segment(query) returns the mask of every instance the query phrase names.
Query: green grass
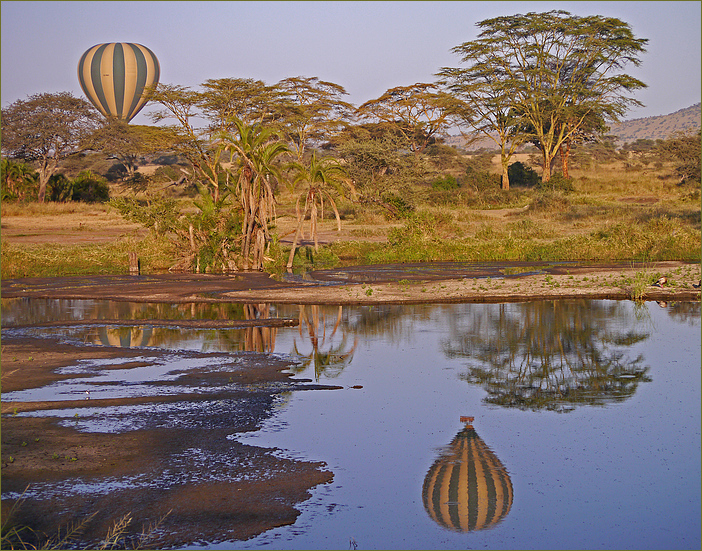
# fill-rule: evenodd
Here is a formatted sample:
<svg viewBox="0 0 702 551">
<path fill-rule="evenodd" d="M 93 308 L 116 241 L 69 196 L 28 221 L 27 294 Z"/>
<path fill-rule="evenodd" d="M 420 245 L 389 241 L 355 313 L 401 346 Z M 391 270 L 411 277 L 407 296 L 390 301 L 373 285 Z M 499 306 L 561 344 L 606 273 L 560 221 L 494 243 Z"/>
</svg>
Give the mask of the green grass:
<svg viewBox="0 0 702 551">
<path fill-rule="evenodd" d="M 31 277 L 50 277 L 107 274 L 129 274 L 129 264 L 128 255 L 130 251 L 137 251 L 141 264 L 142 273 L 150 273 L 167 270 L 174 262 L 177 253 L 169 241 L 150 236 L 144 239 L 124 238 L 112 243 L 63 246 L 52 244 L 28 245 L 13 245 L 3 241 L 1 247 L 2 263 L 0 272 L 3 279 Z"/>
</svg>

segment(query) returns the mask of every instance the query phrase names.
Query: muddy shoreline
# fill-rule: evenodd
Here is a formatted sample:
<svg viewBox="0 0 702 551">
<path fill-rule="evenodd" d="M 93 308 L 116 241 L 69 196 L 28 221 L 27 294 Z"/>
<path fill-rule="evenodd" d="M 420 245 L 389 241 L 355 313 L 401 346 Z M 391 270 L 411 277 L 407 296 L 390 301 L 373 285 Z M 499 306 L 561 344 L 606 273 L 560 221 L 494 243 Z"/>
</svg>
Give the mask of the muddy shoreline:
<svg viewBox="0 0 702 551">
<path fill-rule="evenodd" d="M 572 298 L 614 299 L 629 300 L 635 292 L 631 282 L 641 275 L 647 275 L 650 282 L 645 288 L 641 300 L 700 300 L 700 264 L 674 261 L 665 262 L 604 264 L 576 262 L 522 262 L 460 265 L 456 268 L 428 270 L 421 264 L 402 264 L 389 267 L 364 266 L 342 269 L 313 271 L 302 277 L 274 277 L 264 272 L 239 272 L 227 275 L 182 274 L 62 277 L 58 278 L 30 278 L 2 281 L 2 298 L 51 298 L 180 303 L 213 302 L 304 304 L 341 304 L 481 302 L 515 301 Z M 654 285 L 659 274 L 667 276 L 668 282 L 660 287 Z M 453 263 L 433 263 L 429 266 L 449 266 Z"/>
<path fill-rule="evenodd" d="M 122 543 L 134 545 L 143 529 L 164 519 L 145 546 L 150 548 L 187 546 L 195 543 L 247 539 L 276 526 L 293 523 L 299 514 L 297 505 L 310 497 L 313 487 L 331 482 L 333 475 L 321 462 L 284 459 L 269 450 L 238 443 L 235 435 L 255 429 L 273 414 L 274 404 L 288 393 L 309 390 L 345 392 L 353 390 L 321 385 L 292 376 L 289 362 L 266 354 L 246 353 L 245 361 L 236 361 L 233 354 L 117 348 L 69 344 L 53 338 L 31 337 L 5 323 L 2 331 L 2 522 L 18 502 L 10 517 L 17 526 L 27 526 L 42 536 L 24 541 L 35 544 L 55 536 L 58 527 L 89 519 L 77 546 L 96 545 L 116 521 L 130 513 L 133 519 Z M 641 299 L 664 302 L 700 300 L 700 264 L 660 262 L 646 264 L 520 263 L 454 267 L 438 264 L 428 271 L 421 266 L 359 268 L 319 271 L 302 277 L 274 278 L 264 273 L 221 275 L 170 274 L 147 276 L 104 276 L 11 280 L 2 281 L 2 299 L 52 298 L 181 303 L 209 302 L 315 304 L 373 304 L 390 303 L 507 302 L 564 298 L 632 299 L 632 281 L 643 271 L 652 278 Z M 5 400 L 6 394 L 63 382 L 77 376 L 64 368 L 91 361 L 109 362 L 109 369 L 129 370 L 164 361 L 180 361 L 209 366 L 185 371 L 172 381 L 161 383 L 155 395 L 99 399 L 76 398 L 59 402 Z M 91 432 L 86 426 L 92 416 L 113 415 L 115 423 L 142 422 L 136 430 Z M 277 319 L 213 320 L 212 327 L 293 325 L 295 321 Z M 78 483 L 93 490 L 86 493 L 57 491 Z M 666 275 L 669 281 L 660 287 L 652 285 L 659 274 Z M 189 480 L 170 480 L 174 472 L 189 473 Z M 159 483 L 129 484 L 145 475 Z M 121 410 L 152 412 L 145 417 Z M 111 320 L 87 320 L 104 324 Z M 16 499 L 28 487 L 23 499 Z"/>
</svg>

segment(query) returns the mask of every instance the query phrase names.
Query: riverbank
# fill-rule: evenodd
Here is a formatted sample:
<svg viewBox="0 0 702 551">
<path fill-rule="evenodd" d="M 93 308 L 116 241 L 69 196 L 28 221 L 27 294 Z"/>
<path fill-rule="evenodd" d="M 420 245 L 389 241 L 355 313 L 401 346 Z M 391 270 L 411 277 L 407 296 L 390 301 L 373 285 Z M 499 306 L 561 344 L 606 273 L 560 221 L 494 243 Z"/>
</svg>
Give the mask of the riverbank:
<svg viewBox="0 0 702 551">
<path fill-rule="evenodd" d="M 700 263 L 668 262 L 602 264 L 573 262 L 533 263 L 424 263 L 358 267 L 313 271 L 302 276 L 277 278 L 262 272 L 240 272 L 230 275 L 174 274 L 136 276 L 83 276 L 64 278 L 31 278 L 2 281 L 2 297 L 89 299 L 143 302 L 217 302 L 311 304 L 346 304 L 472 302 L 490 302 L 577 298 L 668 301 L 675 300 L 700 300 Z M 655 283 L 662 277 L 666 278 L 664 284 Z"/>
</svg>

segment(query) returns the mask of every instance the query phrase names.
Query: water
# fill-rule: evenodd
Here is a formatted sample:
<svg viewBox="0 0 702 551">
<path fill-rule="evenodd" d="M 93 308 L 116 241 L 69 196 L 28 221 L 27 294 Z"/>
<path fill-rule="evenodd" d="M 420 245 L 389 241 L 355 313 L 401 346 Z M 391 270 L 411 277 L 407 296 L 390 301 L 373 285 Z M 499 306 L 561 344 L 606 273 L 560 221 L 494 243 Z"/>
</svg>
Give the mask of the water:
<svg viewBox="0 0 702 551">
<path fill-rule="evenodd" d="M 343 387 L 333 391 L 292 392 L 281 399 L 258 431 L 228 437 L 247 444 L 277 448 L 282 457 L 325 462 L 334 475 L 332 483 L 316 487 L 294 524 L 274 529 L 246 541 L 225 541 L 203 547 L 217 549 L 327 549 L 331 548 L 424 549 L 490 548 L 535 549 L 700 549 L 700 303 L 644 303 L 581 300 L 519 303 L 356 307 L 266 306 L 266 316 L 301 319 L 300 327 L 242 330 L 179 330 L 140 326 L 115 343 L 240 354 L 252 348 L 297 361 L 293 369 L 299 377 Z M 177 307 L 160 306 L 159 317 L 147 312 L 156 305 L 132 305 L 120 314 L 114 304 L 68 301 L 14 310 L 11 302 L 3 300 L 3 322 L 25 323 L 42 308 L 64 318 L 97 317 L 99 307 L 112 308 L 110 316 L 174 318 Z M 78 342 L 100 342 L 100 331 L 126 332 L 126 328 L 83 327 L 22 329 L 37 334 L 47 331 Z M 216 458 L 198 460 L 217 471 Z M 227 315 L 250 316 L 238 306 Z M 151 330 L 148 341 L 131 336 Z M 101 430 L 87 422 L 79 430 Z M 121 481 L 112 481 L 111 491 L 118 492 Z M 112 424 L 109 431 L 133 429 Z M 458 483 L 449 491 L 451 472 Z M 138 380 L 146 393 L 149 379 Z M 510 492 L 497 491 L 498 482 Z"/>
</svg>

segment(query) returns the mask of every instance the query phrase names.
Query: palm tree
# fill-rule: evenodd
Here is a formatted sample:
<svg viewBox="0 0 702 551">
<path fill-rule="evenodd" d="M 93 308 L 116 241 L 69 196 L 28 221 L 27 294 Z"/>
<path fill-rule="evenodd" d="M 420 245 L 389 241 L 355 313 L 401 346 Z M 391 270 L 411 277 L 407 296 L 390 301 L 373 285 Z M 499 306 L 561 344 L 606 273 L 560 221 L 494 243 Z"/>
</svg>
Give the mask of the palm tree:
<svg viewBox="0 0 702 551">
<path fill-rule="evenodd" d="M 337 160 L 329 157 L 318 159 L 315 152 L 313 152 L 308 166 L 298 163 L 291 164 L 298 174 L 293 183 L 304 181 L 308 186 L 298 197 L 296 203 L 297 227 L 287 266 L 291 269 L 297 245 L 308 209 L 310 213 L 310 233 L 314 240 L 316 250 L 318 250 L 317 217 L 320 212 L 322 220 L 324 215 L 324 198 L 327 197 L 335 213 L 338 231 L 341 231 L 341 219 L 331 191 L 342 192 L 341 184 L 346 183 L 353 193 L 355 191 L 344 169 Z M 300 212 L 300 204 L 303 196 L 305 200 L 303 210 Z"/>
<path fill-rule="evenodd" d="M 25 163 L 18 162 L 8 159 L 3 158 L 0 167 L 2 186 L 2 199 L 17 199 L 23 201 L 32 190 L 33 185 L 36 181 L 36 174 L 34 170 Z"/>
<path fill-rule="evenodd" d="M 258 270 L 262 269 L 266 242 L 270 240 L 269 225 L 275 216 L 275 201 L 272 183 L 273 179 L 281 180 L 280 170 L 275 163 L 280 155 L 289 152 L 287 145 L 280 140 L 276 132 L 269 128 L 264 128 L 257 124 L 248 125 L 235 117 L 232 121 L 236 129 L 236 136 L 225 134 L 221 135 L 225 150 L 230 151 L 232 163 L 236 168 L 236 181 L 234 193 L 238 197 L 242 214 L 242 256 L 245 270 L 249 268 L 250 259 L 252 269 Z"/>
</svg>

